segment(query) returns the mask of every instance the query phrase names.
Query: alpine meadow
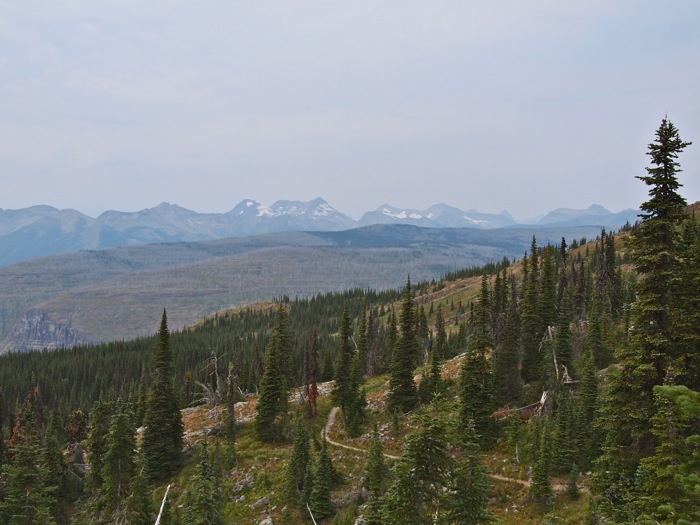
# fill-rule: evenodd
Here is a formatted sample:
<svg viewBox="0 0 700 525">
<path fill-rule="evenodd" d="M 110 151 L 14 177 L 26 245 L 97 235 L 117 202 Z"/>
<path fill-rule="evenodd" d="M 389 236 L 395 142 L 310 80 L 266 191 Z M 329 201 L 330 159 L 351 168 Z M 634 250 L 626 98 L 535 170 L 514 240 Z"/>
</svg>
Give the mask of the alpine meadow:
<svg viewBox="0 0 700 525">
<path fill-rule="evenodd" d="M 11 525 L 123 525 L 326 524 L 343 525 L 588 524 L 700 524 L 700 238 L 699 203 L 689 204 L 682 193 L 680 156 L 691 144 L 665 116 L 647 149 L 648 167 L 628 184 L 645 184 L 649 198 L 640 205 L 639 220 L 614 231 L 601 228 L 594 238 L 569 238 L 543 243 L 534 234 L 521 258 L 503 258 L 447 272 L 440 279 L 423 280 L 400 274 L 403 287 L 379 289 L 355 287 L 296 297 L 285 295 L 221 310 L 175 330 L 166 307 L 152 312 L 154 335 L 58 349 L 0 354 L 0 523 Z M 383 257 L 383 272 L 390 272 L 389 257 Z"/>
</svg>

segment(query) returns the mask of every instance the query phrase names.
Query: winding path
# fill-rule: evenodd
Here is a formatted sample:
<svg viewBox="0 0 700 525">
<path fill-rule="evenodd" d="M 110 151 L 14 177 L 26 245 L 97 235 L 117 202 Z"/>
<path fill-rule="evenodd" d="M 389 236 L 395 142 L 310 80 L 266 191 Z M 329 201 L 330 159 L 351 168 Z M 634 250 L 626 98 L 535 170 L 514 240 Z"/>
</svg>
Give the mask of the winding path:
<svg viewBox="0 0 700 525">
<path fill-rule="evenodd" d="M 340 407 L 333 407 L 329 413 L 326 424 L 321 434 L 322 439 L 325 439 L 327 443 L 337 447 L 366 454 L 368 450 L 343 444 L 335 441 L 328 437 L 330 430 L 334 424 Z M 527 480 L 512 478 L 490 473 L 489 476 L 493 479 L 505 482 L 515 483 L 527 488 L 531 487 L 531 482 Z M 562 492 L 567 489 L 566 485 L 555 484 L 552 487 L 554 491 Z M 400 457 L 384 453 L 385 458 L 397 460 Z M 580 492 L 588 492 L 587 487 L 579 487 Z"/>
</svg>

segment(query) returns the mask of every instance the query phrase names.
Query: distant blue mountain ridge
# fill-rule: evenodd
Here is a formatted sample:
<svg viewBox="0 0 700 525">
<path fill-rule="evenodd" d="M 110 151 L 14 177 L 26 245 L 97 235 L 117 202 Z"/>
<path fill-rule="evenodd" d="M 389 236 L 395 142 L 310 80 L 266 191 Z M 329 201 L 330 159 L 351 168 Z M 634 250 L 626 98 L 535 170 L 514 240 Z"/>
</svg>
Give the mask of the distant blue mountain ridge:
<svg viewBox="0 0 700 525">
<path fill-rule="evenodd" d="M 251 236 L 260 234 L 299 231 L 315 232 L 348 230 L 364 226 L 380 224 L 407 224 L 421 227 L 494 229 L 524 226 L 506 211 L 496 214 L 482 213 L 474 209 L 464 211 L 445 204 L 437 204 L 426 210 L 407 209 L 384 205 L 366 213 L 357 221 L 337 210 L 320 197 L 309 201 L 280 200 L 268 207 L 251 199 L 244 199 L 227 213 L 200 213 L 172 204 L 167 203 L 135 212 L 106 211 L 95 219 L 72 209 L 60 210 L 50 206 L 40 205 L 14 210 L 0 210 L 0 268 L 39 257 L 88 250 L 169 242 L 187 242 Z M 631 209 L 613 213 L 598 205 L 593 205 L 586 209 L 580 210 L 560 208 L 550 212 L 535 222 L 526 225 L 531 227 L 574 226 L 597 226 L 616 230 L 628 222 L 635 223 L 639 211 Z"/>
</svg>

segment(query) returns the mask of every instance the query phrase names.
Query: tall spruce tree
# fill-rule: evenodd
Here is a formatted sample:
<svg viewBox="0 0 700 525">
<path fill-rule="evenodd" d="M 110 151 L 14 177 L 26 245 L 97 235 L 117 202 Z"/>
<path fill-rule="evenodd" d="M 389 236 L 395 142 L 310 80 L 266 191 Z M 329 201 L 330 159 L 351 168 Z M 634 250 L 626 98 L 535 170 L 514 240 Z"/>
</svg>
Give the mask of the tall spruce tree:
<svg viewBox="0 0 700 525">
<path fill-rule="evenodd" d="M 301 497 L 305 492 L 305 487 L 304 485 L 307 468 L 310 462 L 310 458 L 309 435 L 308 430 L 302 418 L 298 418 L 294 427 L 293 442 L 292 450 L 286 473 L 287 495 L 293 501 L 297 503 L 305 504 L 307 501 L 301 501 Z"/>
<path fill-rule="evenodd" d="M 341 317 L 340 330 L 339 336 L 340 343 L 336 359 L 334 378 L 334 387 L 332 393 L 333 403 L 341 408 L 341 413 L 344 425 L 347 427 L 349 414 L 355 401 L 354 382 L 352 375 L 352 364 L 354 353 L 351 343 L 352 331 L 348 309 L 344 307 Z"/>
<path fill-rule="evenodd" d="M 289 366 L 292 350 L 292 337 L 288 327 L 287 309 L 281 303 L 278 308 L 275 323 L 265 357 L 265 365 L 260 387 L 260 394 L 255 422 L 256 434 L 259 440 L 267 442 L 278 441 L 283 438 L 287 424 L 289 381 Z"/>
<path fill-rule="evenodd" d="M 646 168 L 648 175 L 636 177 L 649 186 L 649 200 L 642 204 L 641 223 L 633 233 L 631 241 L 633 262 L 639 275 L 633 311 L 633 327 L 629 342 L 618 354 L 619 366 L 608 378 L 602 410 L 602 419 L 606 432 L 602 456 L 599 460 L 596 481 L 602 509 L 615 519 L 628 519 L 632 503 L 637 497 L 634 480 L 636 471 L 641 460 L 653 453 L 656 441 L 651 431 L 654 412 L 653 388 L 664 383 L 668 375 L 682 374 L 684 370 L 673 370 L 679 361 L 678 330 L 673 314 L 675 278 L 680 267 L 678 254 L 679 226 L 685 216 L 686 200 L 677 192 L 681 185 L 676 178 L 680 168 L 676 157 L 691 143 L 682 141 L 674 124 L 664 118 L 656 134 L 656 140 L 648 146 L 652 167 Z"/>
<path fill-rule="evenodd" d="M 159 331 L 157 337 L 157 345 L 154 355 L 154 376 L 152 381 L 144 423 L 146 427 L 143 434 L 142 449 L 148 466 L 149 474 L 154 479 L 162 479 L 175 472 L 181 463 L 183 442 L 183 423 L 178 401 L 173 388 L 172 354 L 170 346 L 170 333 L 168 327 L 166 310 L 162 315 Z"/>
<path fill-rule="evenodd" d="M 415 330 L 414 307 L 410 279 L 409 277 L 402 295 L 402 307 L 400 317 L 400 334 L 393 353 L 388 398 L 388 406 L 390 411 L 397 411 L 406 412 L 415 408 L 419 401 L 419 395 L 413 379 L 413 370 L 419 351 L 419 347 L 416 337 Z"/>
<path fill-rule="evenodd" d="M 126 508 L 125 501 L 131 493 L 131 483 L 136 471 L 136 459 L 134 453 L 136 448 L 134 414 L 130 407 L 120 399 L 117 403 L 115 411 L 112 417 L 106 444 L 106 448 L 102 463 L 102 475 L 103 483 L 100 490 L 106 515 L 116 517 L 125 514 Z M 113 521 L 119 520 L 109 518 Z"/>
</svg>

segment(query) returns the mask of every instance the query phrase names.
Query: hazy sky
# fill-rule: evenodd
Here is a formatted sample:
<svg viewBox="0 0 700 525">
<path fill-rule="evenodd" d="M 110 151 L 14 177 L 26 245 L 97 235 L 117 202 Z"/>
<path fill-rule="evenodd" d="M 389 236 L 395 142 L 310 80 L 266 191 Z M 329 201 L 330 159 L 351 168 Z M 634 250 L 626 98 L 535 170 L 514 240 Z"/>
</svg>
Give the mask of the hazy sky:
<svg viewBox="0 0 700 525">
<path fill-rule="evenodd" d="M 596 202 L 614 211 L 636 207 L 647 198 L 647 187 L 633 176 L 645 174 L 647 146 L 665 113 L 693 145 L 681 156 L 683 193 L 689 201 L 700 200 L 700 4 L 697 0 L 645 1 L 300 0 L 150 1 L 113 0 L 0 0 L 0 208 L 11 209 L 40 204 L 77 209 L 93 217 L 108 209 L 135 211 L 167 201 L 201 212 L 226 212 L 245 197 L 269 204 L 279 199 L 308 200 L 319 196 L 354 218 L 383 204 L 422 209 L 441 202 L 464 209 L 497 212 L 507 208 L 519 220 L 558 207 L 584 208 Z"/>
</svg>

